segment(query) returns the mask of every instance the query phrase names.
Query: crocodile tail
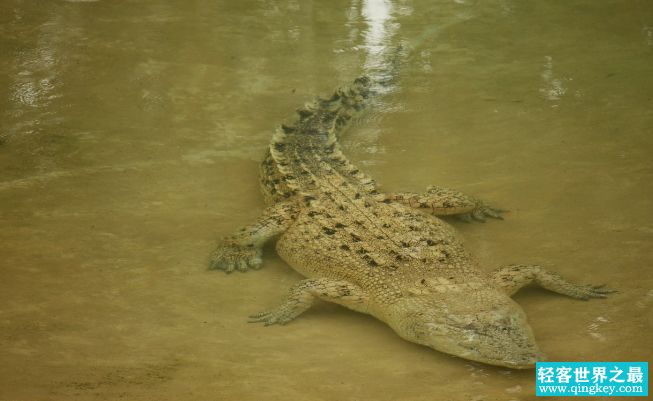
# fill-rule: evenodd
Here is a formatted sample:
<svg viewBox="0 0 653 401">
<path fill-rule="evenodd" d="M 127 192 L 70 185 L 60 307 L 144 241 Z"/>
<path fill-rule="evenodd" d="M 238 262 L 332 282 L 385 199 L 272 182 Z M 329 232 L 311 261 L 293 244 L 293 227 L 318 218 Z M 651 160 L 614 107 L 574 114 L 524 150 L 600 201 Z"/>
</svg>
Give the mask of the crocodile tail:
<svg viewBox="0 0 653 401">
<path fill-rule="evenodd" d="M 302 135 L 326 135 L 324 144 L 326 148 L 338 140 L 337 136 L 352 119 L 358 115 L 370 104 L 370 100 L 379 94 L 390 91 L 396 81 L 404 53 L 404 47 L 399 44 L 387 58 L 381 70 L 369 71 L 369 75 L 356 78 L 352 84 L 342 86 L 337 89 L 329 99 L 317 97 L 311 102 L 307 102 L 303 108 L 296 110 L 300 119 L 293 124 L 293 128 L 297 128 Z"/>
<path fill-rule="evenodd" d="M 338 141 L 338 133 L 346 126 L 348 122 L 363 110 L 371 95 L 369 78 L 363 77 L 355 80 L 353 84 L 340 87 L 328 100 L 317 98 L 302 109 L 298 110 L 299 119 L 290 126 L 280 125 L 272 137 L 269 147 L 271 158 L 276 162 L 277 170 L 283 178 L 284 185 L 294 192 L 310 188 L 307 170 L 328 168 L 325 163 L 340 174 L 347 174 L 348 180 L 368 184 L 372 182 L 345 157 Z M 322 166 L 317 166 L 318 161 Z"/>
<path fill-rule="evenodd" d="M 376 94 L 390 87 L 395 80 L 402 48 L 398 47 L 394 54 L 389 60 L 387 70 L 375 73 L 375 79 L 366 76 L 355 79 L 353 83 L 338 88 L 329 99 L 317 97 L 311 102 L 306 103 L 305 107 L 297 110 L 299 118 L 290 126 L 282 125 L 277 129 L 271 140 L 269 148 L 270 158 L 266 157 L 261 176 L 264 194 L 293 194 L 312 190 L 315 183 L 311 176 L 317 171 L 340 176 L 349 183 L 373 190 L 374 181 L 363 173 L 345 157 L 338 142 L 338 135 L 349 122 L 363 111 Z M 276 166 L 276 172 L 268 167 L 272 160 Z M 275 179 L 269 179 L 273 174 Z"/>
</svg>

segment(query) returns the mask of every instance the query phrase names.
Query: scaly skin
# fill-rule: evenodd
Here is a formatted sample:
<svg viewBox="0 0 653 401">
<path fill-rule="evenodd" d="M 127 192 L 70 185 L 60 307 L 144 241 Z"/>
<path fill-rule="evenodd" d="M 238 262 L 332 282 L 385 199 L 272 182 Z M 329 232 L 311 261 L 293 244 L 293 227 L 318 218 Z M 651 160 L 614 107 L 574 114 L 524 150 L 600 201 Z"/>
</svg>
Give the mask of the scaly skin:
<svg viewBox="0 0 653 401">
<path fill-rule="evenodd" d="M 310 307 L 315 297 L 372 315 L 388 324 L 403 338 L 463 358 L 517 369 L 530 368 L 547 357 L 539 351 L 523 310 L 509 296 L 532 281 L 550 290 L 579 299 L 602 298 L 611 291 L 592 285 L 574 285 L 542 267 L 531 265 L 509 265 L 489 275 L 482 273 L 459 233 L 436 215 L 457 215 L 466 220 L 485 221 L 485 217 L 500 218 L 500 211 L 480 200 L 447 188 L 429 187 L 425 194 L 381 192 L 373 181 L 347 160 L 341 152 L 336 134 L 349 120 L 366 106 L 377 85 L 387 85 L 363 77 L 352 85 L 341 88 L 328 100 L 319 99 L 298 112 L 300 119 L 290 127 L 281 126 L 273 138 L 260 170 L 261 187 L 265 199 L 270 205 L 255 222 L 223 240 L 213 255 L 211 267 L 228 271 L 262 267 L 261 247 L 272 236 L 281 234 L 276 246 L 279 256 L 307 278 L 291 288 L 279 306 L 252 316 L 254 322 L 285 324 Z"/>
</svg>

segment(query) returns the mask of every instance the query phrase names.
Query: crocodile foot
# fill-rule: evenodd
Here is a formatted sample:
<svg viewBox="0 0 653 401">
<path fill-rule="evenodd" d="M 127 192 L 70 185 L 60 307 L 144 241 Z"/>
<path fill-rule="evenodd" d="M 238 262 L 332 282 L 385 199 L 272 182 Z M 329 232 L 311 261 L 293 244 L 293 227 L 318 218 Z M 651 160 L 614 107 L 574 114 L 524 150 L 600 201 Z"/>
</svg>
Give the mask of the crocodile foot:
<svg viewBox="0 0 653 401">
<path fill-rule="evenodd" d="M 573 292 L 568 295 L 574 298 L 582 300 L 587 300 L 591 298 L 605 298 L 608 296 L 606 294 L 616 293 L 616 290 L 604 289 L 605 284 L 598 285 L 590 284 L 586 284 L 584 285 L 574 285 Z"/>
<path fill-rule="evenodd" d="M 476 207 L 473 211 L 459 215 L 460 219 L 466 222 L 472 222 L 473 220 L 484 223 L 486 217 L 495 218 L 493 219 L 503 220 L 503 217 L 500 216 L 500 213 L 506 213 L 509 211 L 491 207 L 490 205 L 479 199 L 473 198 L 476 203 Z"/>
<path fill-rule="evenodd" d="M 254 315 L 249 316 L 250 320 L 249 323 L 255 323 L 264 322 L 266 326 L 277 324 L 284 325 L 289 322 L 299 314 L 289 309 L 291 308 L 284 308 L 284 305 L 279 306 L 279 307 L 261 312 Z"/>
<path fill-rule="evenodd" d="M 556 273 L 537 265 L 527 265 L 511 264 L 495 270 L 492 274 L 492 279 L 497 287 L 503 289 L 507 294 L 511 295 L 524 286 L 532 282 L 539 284 L 543 288 L 577 299 L 583 300 L 587 300 L 591 298 L 606 298 L 607 294 L 615 293 L 617 291 L 601 288 L 605 285 L 583 284 L 573 284 Z"/>
<path fill-rule="evenodd" d="M 211 264 L 209 269 L 223 269 L 227 273 L 231 273 L 236 269 L 242 272 L 244 272 L 250 267 L 258 270 L 262 265 L 262 252 L 261 248 L 255 247 L 245 247 L 233 244 L 223 244 L 217 248 L 211 257 Z"/>
</svg>

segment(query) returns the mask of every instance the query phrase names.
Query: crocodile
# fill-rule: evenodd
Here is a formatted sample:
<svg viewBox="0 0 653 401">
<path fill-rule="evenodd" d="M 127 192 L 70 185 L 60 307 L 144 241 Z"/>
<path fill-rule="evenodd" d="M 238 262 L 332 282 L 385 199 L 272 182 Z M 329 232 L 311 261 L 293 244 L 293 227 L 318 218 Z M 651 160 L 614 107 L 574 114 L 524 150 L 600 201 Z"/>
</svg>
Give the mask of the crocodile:
<svg viewBox="0 0 653 401">
<path fill-rule="evenodd" d="M 528 283 L 535 283 L 546 289 L 578 299 L 601 298 L 614 291 L 603 289 L 601 285 L 575 285 L 542 266 L 517 264 L 502 267 L 489 274 L 484 273 L 460 234 L 452 225 L 439 217 L 456 215 L 467 221 L 485 222 L 486 217 L 500 219 L 503 212 L 481 200 L 449 188 L 430 186 L 425 193 L 385 192 L 369 177 L 344 156 L 338 138 L 353 117 L 360 114 L 392 79 L 363 77 L 336 90 L 330 98 L 318 98 L 297 110 L 298 118 L 293 124 L 280 126 L 273 135 L 260 168 L 261 189 L 268 206 L 255 222 L 222 239 L 211 259 L 210 269 L 224 269 L 227 273 L 261 268 L 263 243 L 278 235 L 276 249 L 280 257 L 306 278 L 290 288 L 279 306 L 251 316 L 251 322 L 284 325 L 308 309 L 317 298 L 371 315 L 386 323 L 404 339 L 469 360 L 516 369 L 534 368 L 536 362 L 547 360 L 539 349 L 524 311 L 509 297 Z"/>
</svg>

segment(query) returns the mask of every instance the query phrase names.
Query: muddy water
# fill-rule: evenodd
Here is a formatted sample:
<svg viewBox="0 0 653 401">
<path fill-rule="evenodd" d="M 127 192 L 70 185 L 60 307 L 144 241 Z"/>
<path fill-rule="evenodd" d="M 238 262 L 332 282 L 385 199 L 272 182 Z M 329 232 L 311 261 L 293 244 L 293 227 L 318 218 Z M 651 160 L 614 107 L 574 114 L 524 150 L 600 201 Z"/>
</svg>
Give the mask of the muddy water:
<svg viewBox="0 0 653 401">
<path fill-rule="evenodd" d="M 356 121 L 342 141 L 348 155 L 389 190 L 421 191 L 431 183 L 457 188 L 511 211 L 504 221 L 473 224 L 456 223 L 488 271 L 508 263 L 536 263 L 553 268 L 575 282 L 605 283 L 620 292 L 605 300 L 576 301 L 529 286 L 514 297 L 528 314 L 541 348 L 554 361 L 652 361 L 653 316 L 653 211 L 653 4 L 649 1 L 366 1 L 30 1 L 6 0 L 0 6 L 0 341 L 0 398 L 4 400 L 147 399 L 196 400 L 527 400 L 535 398 L 535 371 L 513 371 L 457 359 L 405 341 L 377 320 L 322 301 L 285 328 L 247 324 L 247 315 L 274 306 L 289 286 L 302 279 L 267 247 L 263 270 L 228 276 L 205 268 L 218 238 L 251 221 L 264 207 L 257 185 L 257 163 L 276 124 L 292 121 L 293 110 L 317 94 L 324 94 L 364 73 L 374 74 L 390 46 L 402 42 L 407 50 L 396 89 L 382 97 L 374 110 Z"/>
</svg>

